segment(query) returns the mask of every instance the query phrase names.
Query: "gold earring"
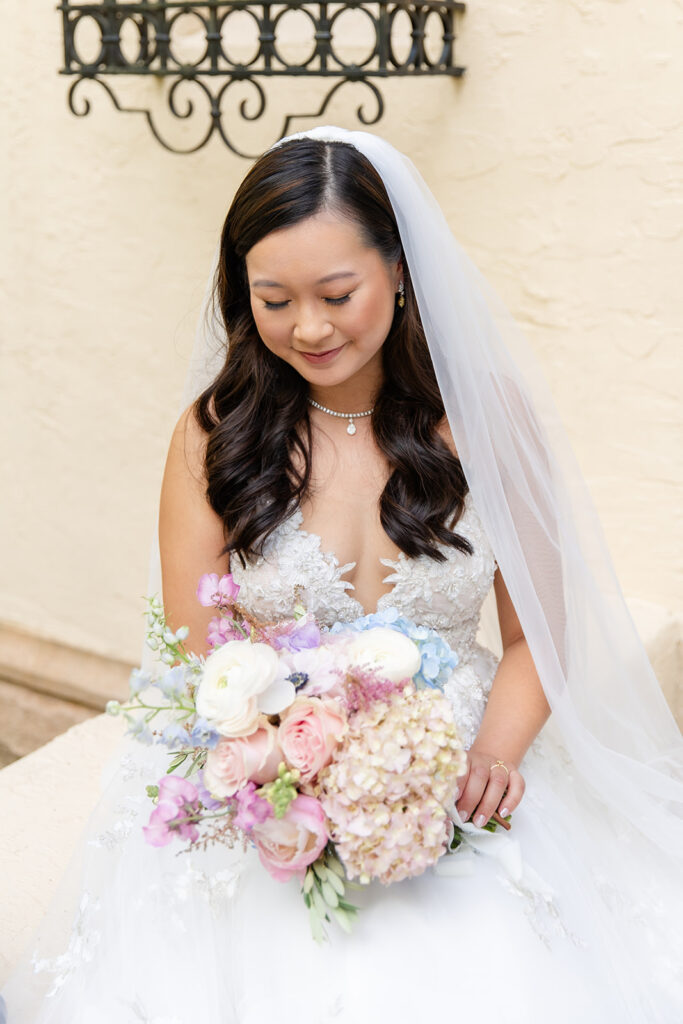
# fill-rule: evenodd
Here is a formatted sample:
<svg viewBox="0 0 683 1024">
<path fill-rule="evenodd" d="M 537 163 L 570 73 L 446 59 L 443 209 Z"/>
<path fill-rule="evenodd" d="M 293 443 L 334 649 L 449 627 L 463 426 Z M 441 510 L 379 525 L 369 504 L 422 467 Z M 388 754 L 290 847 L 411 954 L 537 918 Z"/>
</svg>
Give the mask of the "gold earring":
<svg viewBox="0 0 683 1024">
<path fill-rule="evenodd" d="M 398 298 L 397 303 L 400 308 L 403 308 L 405 305 L 405 289 L 404 282 L 401 280 L 398 285 Z"/>
</svg>

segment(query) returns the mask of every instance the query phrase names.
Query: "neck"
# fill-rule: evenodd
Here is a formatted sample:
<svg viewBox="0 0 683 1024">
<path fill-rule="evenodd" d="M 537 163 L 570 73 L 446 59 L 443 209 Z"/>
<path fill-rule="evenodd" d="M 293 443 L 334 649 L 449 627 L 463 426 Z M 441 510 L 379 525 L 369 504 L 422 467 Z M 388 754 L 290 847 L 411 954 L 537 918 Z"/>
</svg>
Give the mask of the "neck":
<svg viewBox="0 0 683 1024">
<path fill-rule="evenodd" d="M 310 388 L 308 397 L 325 408 L 342 413 L 358 413 L 372 409 L 374 405 L 374 397 L 368 395 L 364 397 L 356 391 L 345 393 L 333 388 L 327 389 L 316 389 Z"/>
<path fill-rule="evenodd" d="M 381 386 L 381 378 L 374 374 L 360 374 L 339 383 L 328 387 L 309 383 L 308 396 L 319 404 L 329 409 L 344 413 L 356 413 L 371 409 L 374 405 Z"/>
</svg>

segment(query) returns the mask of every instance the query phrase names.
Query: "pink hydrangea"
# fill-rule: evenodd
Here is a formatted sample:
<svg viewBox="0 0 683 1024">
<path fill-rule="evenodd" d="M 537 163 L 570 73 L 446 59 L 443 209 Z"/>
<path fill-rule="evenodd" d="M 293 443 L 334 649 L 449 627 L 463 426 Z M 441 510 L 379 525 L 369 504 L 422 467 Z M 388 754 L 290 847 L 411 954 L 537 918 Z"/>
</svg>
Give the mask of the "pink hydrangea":
<svg viewBox="0 0 683 1024">
<path fill-rule="evenodd" d="M 387 884 L 420 874 L 445 852 L 450 833 L 448 809 L 454 802 L 458 776 L 465 770 L 466 756 L 454 725 L 452 705 L 440 691 L 429 689 L 417 690 L 411 683 L 384 702 L 377 702 L 351 716 L 348 732 L 335 753 L 333 761 L 319 776 L 319 798 L 329 822 L 330 836 L 350 878 L 358 878 L 365 883 L 375 878 Z"/>
</svg>

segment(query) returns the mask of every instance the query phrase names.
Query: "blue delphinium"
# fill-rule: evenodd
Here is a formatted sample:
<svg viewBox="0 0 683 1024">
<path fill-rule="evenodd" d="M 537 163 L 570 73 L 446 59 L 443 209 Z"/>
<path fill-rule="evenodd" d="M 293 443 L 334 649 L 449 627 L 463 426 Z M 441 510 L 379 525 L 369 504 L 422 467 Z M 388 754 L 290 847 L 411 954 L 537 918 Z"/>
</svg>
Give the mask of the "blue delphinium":
<svg viewBox="0 0 683 1024">
<path fill-rule="evenodd" d="M 450 674 L 457 665 L 459 660 L 457 655 L 437 632 L 424 625 L 420 626 L 400 615 L 395 606 L 361 617 L 351 622 L 336 622 L 330 629 L 330 633 L 339 633 L 348 631 L 359 632 L 378 627 L 394 629 L 413 640 L 416 644 L 421 656 L 420 670 L 413 677 L 413 681 L 418 688 L 430 687 L 442 689 Z"/>
<path fill-rule="evenodd" d="M 163 730 L 160 740 L 161 743 L 171 748 L 186 746 L 188 743 L 188 732 L 180 722 L 172 721 Z"/>
<path fill-rule="evenodd" d="M 155 741 L 151 730 L 146 720 L 142 717 L 135 719 L 130 715 L 125 715 L 128 722 L 127 734 L 146 745 L 150 745 Z"/>
<path fill-rule="evenodd" d="M 139 668 L 134 668 L 130 674 L 129 685 L 130 696 L 135 697 L 139 695 L 141 691 L 151 685 L 152 681 L 150 674 Z"/>
<path fill-rule="evenodd" d="M 185 740 L 187 746 L 202 747 L 213 749 L 217 744 L 220 738 L 219 734 L 210 725 L 207 720 L 201 717 L 197 717 L 192 728 L 189 738 Z"/>
<path fill-rule="evenodd" d="M 185 666 L 179 665 L 169 669 L 156 681 L 156 685 L 167 698 L 172 699 L 177 699 L 186 691 L 186 679 Z"/>
</svg>

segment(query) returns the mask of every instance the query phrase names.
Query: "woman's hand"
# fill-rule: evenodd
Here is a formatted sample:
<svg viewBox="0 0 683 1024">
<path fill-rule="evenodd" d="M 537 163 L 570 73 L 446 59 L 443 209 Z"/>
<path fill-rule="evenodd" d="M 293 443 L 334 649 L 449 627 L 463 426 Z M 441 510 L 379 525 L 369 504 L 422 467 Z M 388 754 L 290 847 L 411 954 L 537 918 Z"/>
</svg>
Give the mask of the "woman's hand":
<svg viewBox="0 0 683 1024">
<path fill-rule="evenodd" d="M 487 823 L 496 811 L 502 817 L 509 815 L 517 808 L 524 794 L 525 782 L 516 765 L 509 761 L 505 761 L 510 777 L 504 768 L 496 763 L 499 759 L 497 755 L 473 748 L 468 752 L 466 772 L 458 779 L 460 796 L 457 802 L 457 808 L 463 822 L 471 817 L 475 826 L 481 827 Z"/>
</svg>

